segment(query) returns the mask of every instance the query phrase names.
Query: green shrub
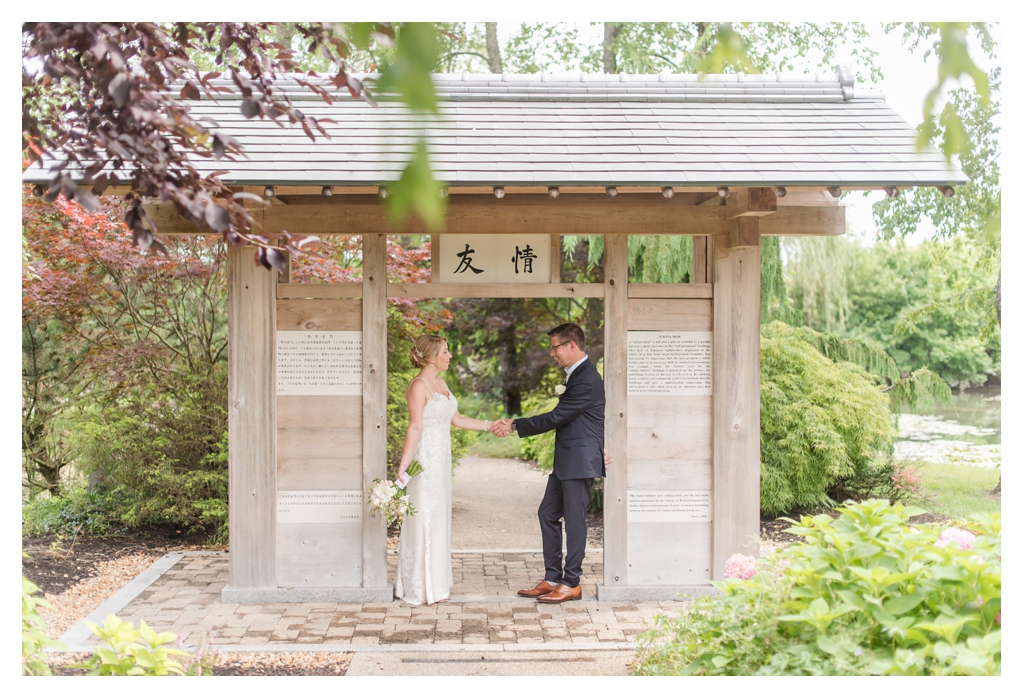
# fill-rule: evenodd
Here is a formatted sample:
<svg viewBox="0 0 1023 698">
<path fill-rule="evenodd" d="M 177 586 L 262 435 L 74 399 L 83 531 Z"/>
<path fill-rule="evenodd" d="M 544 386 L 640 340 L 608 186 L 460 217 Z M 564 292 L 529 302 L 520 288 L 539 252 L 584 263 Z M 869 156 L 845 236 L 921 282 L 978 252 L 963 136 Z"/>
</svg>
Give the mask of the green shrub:
<svg viewBox="0 0 1023 698">
<path fill-rule="evenodd" d="M 918 510 L 876 499 L 840 508 L 841 515 L 835 521 L 826 515 L 807 517 L 788 531 L 805 536 L 806 542 L 787 547 L 759 562 L 759 571 L 750 578 L 713 582 L 723 595 L 699 599 L 675 617 L 658 616 L 653 629 L 641 636 L 635 673 L 654 675 L 887 675 L 1001 674 L 1000 622 L 1001 586 L 1000 518 L 983 516 L 966 527 L 974 533 L 907 523 Z"/>
<path fill-rule="evenodd" d="M 879 381 L 857 365 L 829 360 L 800 335 L 798 330 L 778 321 L 761 328 L 761 510 L 768 515 L 775 515 L 803 507 L 829 506 L 844 496 L 863 497 L 872 493 L 889 495 L 892 471 L 891 456 L 896 432 L 888 402 L 879 385 Z"/>
<path fill-rule="evenodd" d="M 22 534 L 28 535 L 72 536 L 82 533 L 101 535 L 109 533 L 117 522 L 117 512 L 118 505 L 115 497 L 107 492 L 89 492 L 86 486 L 68 488 L 58 496 L 38 497 L 22 505 Z"/>
<path fill-rule="evenodd" d="M 166 646 L 176 640 L 176 635 L 170 632 L 156 633 L 143 620 L 137 630 L 131 622 L 119 620 L 115 615 L 109 615 L 102 627 L 87 621 L 88 628 L 108 647 L 98 647 L 86 662 L 76 668 L 87 668 L 89 676 L 152 676 L 183 675 L 183 666 L 172 657 L 189 654 L 182 650 Z"/>
<path fill-rule="evenodd" d="M 166 525 L 212 531 L 215 538 L 225 539 L 228 515 L 228 471 L 226 417 L 226 366 L 219 365 L 209 377 L 181 376 L 171 377 L 173 388 L 152 384 L 142 385 L 81 422 L 78 427 L 83 467 L 118 504 L 115 513 L 118 521 L 130 528 Z"/>
<path fill-rule="evenodd" d="M 39 615 L 36 609 L 42 607 L 53 609 L 52 605 L 44 599 L 33 595 L 38 591 L 38 587 L 23 576 L 22 581 L 22 675 L 51 675 L 50 667 L 44 660 L 44 652 L 47 648 L 67 650 L 67 646 L 63 643 L 52 639 L 47 635 L 45 623 Z"/>
<path fill-rule="evenodd" d="M 521 450 L 523 458 L 534 462 L 542 472 L 547 473 L 553 470 L 556 432 L 554 430 L 521 439 Z M 526 416 L 543 414 L 552 411 L 558 403 L 558 397 L 539 394 L 532 394 L 523 403 L 523 409 Z"/>
</svg>

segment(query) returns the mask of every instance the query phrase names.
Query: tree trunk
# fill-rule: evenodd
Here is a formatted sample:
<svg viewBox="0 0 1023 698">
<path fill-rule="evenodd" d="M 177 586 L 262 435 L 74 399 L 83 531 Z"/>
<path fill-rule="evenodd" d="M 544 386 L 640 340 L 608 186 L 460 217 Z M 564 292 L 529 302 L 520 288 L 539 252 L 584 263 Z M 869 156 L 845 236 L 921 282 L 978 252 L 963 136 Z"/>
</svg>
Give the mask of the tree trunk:
<svg viewBox="0 0 1023 698">
<path fill-rule="evenodd" d="M 622 29 L 622 23 L 604 22 L 604 29 L 603 54 L 603 61 L 604 73 L 611 74 L 618 73 L 617 69 L 616 56 L 613 44 Z"/>
<path fill-rule="evenodd" d="M 508 321 L 506 326 L 499 332 L 499 340 L 504 355 L 501 368 L 501 378 L 503 399 L 506 415 L 511 416 L 522 415 L 522 394 L 519 377 L 518 333 L 512 306 L 512 299 L 500 299 L 495 302 L 494 314 L 499 317 Z"/>
<path fill-rule="evenodd" d="M 497 22 L 485 22 L 486 34 L 486 45 L 489 65 L 491 72 L 499 74 L 503 72 L 500 50 L 497 33 Z"/>
</svg>

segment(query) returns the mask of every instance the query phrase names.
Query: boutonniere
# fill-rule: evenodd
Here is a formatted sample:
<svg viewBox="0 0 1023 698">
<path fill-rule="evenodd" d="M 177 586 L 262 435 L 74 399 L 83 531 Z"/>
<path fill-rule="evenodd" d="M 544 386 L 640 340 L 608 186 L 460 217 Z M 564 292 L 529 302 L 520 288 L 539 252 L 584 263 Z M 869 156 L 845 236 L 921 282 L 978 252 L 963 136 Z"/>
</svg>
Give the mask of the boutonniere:
<svg viewBox="0 0 1023 698">
<path fill-rule="evenodd" d="M 566 386 L 563 384 L 559 384 L 555 386 L 554 390 L 555 394 L 560 396 L 561 395 L 566 391 Z"/>
</svg>

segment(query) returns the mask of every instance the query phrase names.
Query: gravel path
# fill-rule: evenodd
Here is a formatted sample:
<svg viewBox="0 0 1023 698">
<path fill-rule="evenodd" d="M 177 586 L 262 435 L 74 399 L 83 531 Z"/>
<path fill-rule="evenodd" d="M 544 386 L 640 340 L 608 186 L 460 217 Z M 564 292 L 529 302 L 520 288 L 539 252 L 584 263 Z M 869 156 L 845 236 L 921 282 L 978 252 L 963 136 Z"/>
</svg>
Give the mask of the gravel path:
<svg viewBox="0 0 1023 698">
<path fill-rule="evenodd" d="M 453 509 L 452 514 L 452 550 L 494 549 L 537 550 L 541 548 L 540 531 L 536 513 L 547 484 L 547 475 L 530 467 L 527 462 L 518 459 L 486 458 L 466 455 L 455 470 L 452 486 Z"/>
</svg>

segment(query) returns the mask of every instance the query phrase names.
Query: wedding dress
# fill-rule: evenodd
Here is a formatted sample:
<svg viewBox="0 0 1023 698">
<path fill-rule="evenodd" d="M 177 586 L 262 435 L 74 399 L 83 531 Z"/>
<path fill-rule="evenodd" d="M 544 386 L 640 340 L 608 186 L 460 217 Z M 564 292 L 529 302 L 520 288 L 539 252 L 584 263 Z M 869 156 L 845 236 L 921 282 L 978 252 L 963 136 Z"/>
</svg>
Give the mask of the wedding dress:
<svg viewBox="0 0 1023 698">
<path fill-rule="evenodd" d="M 449 597 L 452 584 L 451 547 L 451 479 L 452 469 L 450 433 L 451 421 L 457 408 L 457 399 L 452 395 L 446 396 L 431 389 L 432 396 L 424 406 L 422 435 L 414 456 L 423 468 L 423 472 L 413 477 L 407 487 L 411 505 L 416 513 L 403 519 L 399 540 L 398 562 L 395 586 L 395 597 L 414 605 L 431 604 Z"/>
</svg>

